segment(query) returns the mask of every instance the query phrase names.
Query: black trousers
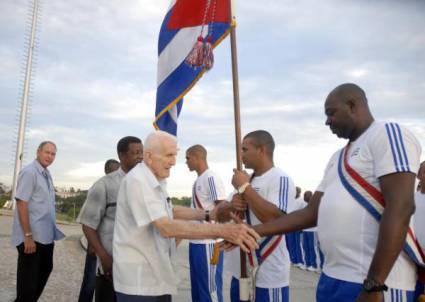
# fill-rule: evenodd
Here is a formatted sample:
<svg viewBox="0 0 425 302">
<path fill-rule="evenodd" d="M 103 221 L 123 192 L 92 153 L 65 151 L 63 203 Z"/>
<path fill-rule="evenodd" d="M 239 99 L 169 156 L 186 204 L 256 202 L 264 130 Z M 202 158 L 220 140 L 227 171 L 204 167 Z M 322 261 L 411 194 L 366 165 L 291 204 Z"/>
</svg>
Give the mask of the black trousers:
<svg viewBox="0 0 425 302">
<path fill-rule="evenodd" d="M 99 273 L 96 277 L 95 296 L 95 302 L 116 302 L 116 295 L 114 289 L 112 280 L 105 278 L 105 276 L 100 274 Z"/>
<path fill-rule="evenodd" d="M 78 302 L 92 302 L 96 285 L 96 271 L 97 257 L 87 252 L 86 254 L 84 272 Z"/>
<path fill-rule="evenodd" d="M 54 243 L 48 244 L 47 245 L 36 242 L 36 252 L 32 254 L 24 254 L 24 245 L 23 243 L 17 246 L 18 253 L 17 274 L 17 295 L 16 302 L 34 302 L 38 300 L 42 293 L 53 267 L 53 257 Z"/>
<path fill-rule="evenodd" d="M 147 296 L 129 295 L 117 292 L 117 298 L 118 302 L 172 302 L 172 297 L 171 295 L 153 296 Z"/>
</svg>

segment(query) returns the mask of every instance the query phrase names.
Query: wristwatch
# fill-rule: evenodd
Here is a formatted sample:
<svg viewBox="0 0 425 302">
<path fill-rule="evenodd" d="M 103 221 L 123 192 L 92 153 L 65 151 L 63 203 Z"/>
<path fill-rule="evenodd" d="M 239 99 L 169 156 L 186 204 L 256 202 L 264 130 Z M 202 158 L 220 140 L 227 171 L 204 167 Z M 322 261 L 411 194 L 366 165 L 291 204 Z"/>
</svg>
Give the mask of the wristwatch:
<svg viewBox="0 0 425 302">
<path fill-rule="evenodd" d="M 203 219 L 207 222 L 210 222 L 210 212 L 211 211 L 207 210 L 205 212 L 205 219 Z"/>
<path fill-rule="evenodd" d="M 237 192 L 240 194 L 243 194 L 246 189 L 250 184 L 251 183 L 247 182 L 241 185 L 241 186 L 237 188 Z"/>
<path fill-rule="evenodd" d="M 387 291 L 388 289 L 388 288 L 385 284 L 381 284 L 371 278 L 366 278 L 363 283 L 362 288 L 364 291 L 370 293 L 370 292 L 374 292 Z"/>
<path fill-rule="evenodd" d="M 24 236 L 27 237 L 32 237 L 32 232 L 27 232 L 29 233 L 25 233 Z"/>
</svg>

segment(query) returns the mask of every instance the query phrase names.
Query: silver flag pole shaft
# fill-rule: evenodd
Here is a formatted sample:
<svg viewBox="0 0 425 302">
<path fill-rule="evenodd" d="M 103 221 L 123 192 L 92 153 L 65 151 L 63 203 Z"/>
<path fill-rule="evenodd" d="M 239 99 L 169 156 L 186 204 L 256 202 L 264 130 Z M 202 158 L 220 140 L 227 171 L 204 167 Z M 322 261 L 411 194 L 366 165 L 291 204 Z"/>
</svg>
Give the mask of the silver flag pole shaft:
<svg viewBox="0 0 425 302">
<path fill-rule="evenodd" d="M 15 160 L 11 199 L 12 203 L 12 208 L 15 209 L 15 203 L 16 189 L 18 177 L 20 171 L 22 166 L 25 135 L 27 118 L 28 110 L 28 102 L 32 71 L 32 63 L 35 46 L 35 39 L 37 23 L 38 13 L 38 0 L 34 0 L 34 3 L 32 16 L 31 33 L 28 49 L 23 93 L 21 102 L 20 117 Z"/>
</svg>

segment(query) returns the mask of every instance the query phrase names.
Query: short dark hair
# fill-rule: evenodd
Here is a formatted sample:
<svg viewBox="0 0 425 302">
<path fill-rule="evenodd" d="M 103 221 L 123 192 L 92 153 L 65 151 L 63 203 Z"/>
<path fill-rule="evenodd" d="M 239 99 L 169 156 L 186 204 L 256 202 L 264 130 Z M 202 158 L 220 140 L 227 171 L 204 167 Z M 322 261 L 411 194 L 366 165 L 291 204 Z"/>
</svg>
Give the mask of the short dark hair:
<svg viewBox="0 0 425 302">
<path fill-rule="evenodd" d="M 47 141 L 49 140 L 45 141 L 42 141 L 39 145 L 37 149 L 38 150 L 42 150 L 45 145 L 48 144 L 52 144 L 55 148 L 56 150 L 57 148 L 57 147 L 55 143 L 51 141 Z"/>
<path fill-rule="evenodd" d="M 268 132 L 264 130 L 256 130 L 245 135 L 244 139 L 250 138 L 251 139 L 254 146 L 258 148 L 261 147 L 265 147 L 267 151 L 267 153 L 272 159 L 275 146 L 275 143 L 273 138 L 271 134 Z"/>
<path fill-rule="evenodd" d="M 112 165 L 120 165 L 120 164 L 117 160 L 113 159 L 109 159 L 105 162 L 104 169 L 105 173 L 107 173 L 107 171 L 111 171 L 112 169 Z"/>
<path fill-rule="evenodd" d="M 135 143 L 141 144 L 142 142 L 139 138 L 132 136 L 127 136 L 120 139 L 117 145 L 117 151 L 118 155 L 124 153 L 128 152 L 130 144 Z"/>
<path fill-rule="evenodd" d="M 190 154 L 195 153 L 201 157 L 202 159 L 206 160 L 207 156 L 207 150 L 202 145 L 198 144 L 196 145 L 194 145 L 188 148 L 186 152 Z"/>
</svg>

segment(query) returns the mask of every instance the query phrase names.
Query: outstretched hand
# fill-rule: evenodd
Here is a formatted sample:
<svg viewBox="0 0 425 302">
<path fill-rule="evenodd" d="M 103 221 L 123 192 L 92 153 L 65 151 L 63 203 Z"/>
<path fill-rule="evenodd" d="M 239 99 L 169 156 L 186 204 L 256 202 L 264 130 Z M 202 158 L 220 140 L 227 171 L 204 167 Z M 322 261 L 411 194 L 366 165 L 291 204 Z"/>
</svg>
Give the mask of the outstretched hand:
<svg viewBox="0 0 425 302">
<path fill-rule="evenodd" d="M 231 218 L 233 219 L 236 224 L 233 225 L 236 226 L 243 226 L 243 229 L 247 228 L 249 233 L 251 236 L 253 235 L 255 239 L 255 249 L 259 247 L 257 242 L 260 238 L 260 237 L 254 230 L 244 223 L 242 219 L 234 213 L 230 213 Z M 225 251 L 229 251 L 235 248 L 239 245 L 245 252 L 249 253 L 254 250 L 252 249 L 254 248 L 249 248 L 249 250 L 248 250 L 238 243 L 230 240 L 226 240 L 228 239 L 226 238 L 221 242 L 218 245 L 220 249 Z M 252 243 L 251 240 L 250 243 Z"/>
<path fill-rule="evenodd" d="M 226 230 L 225 235 L 223 238 L 227 241 L 236 245 L 240 246 L 241 249 L 247 253 L 253 251 L 259 247 L 257 241 L 260 237 L 254 230 L 245 224 L 226 224 Z"/>
<path fill-rule="evenodd" d="M 217 213 L 219 210 L 220 206 L 219 202 L 218 204 L 214 206 L 215 207 L 211 209 L 209 213 L 210 219 L 210 220 L 215 221 L 217 220 Z"/>
<path fill-rule="evenodd" d="M 239 246 L 232 243 L 225 240 L 224 240 L 218 243 L 218 245 L 219 249 L 226 252 L 230 251 Z"/>
</svg>

